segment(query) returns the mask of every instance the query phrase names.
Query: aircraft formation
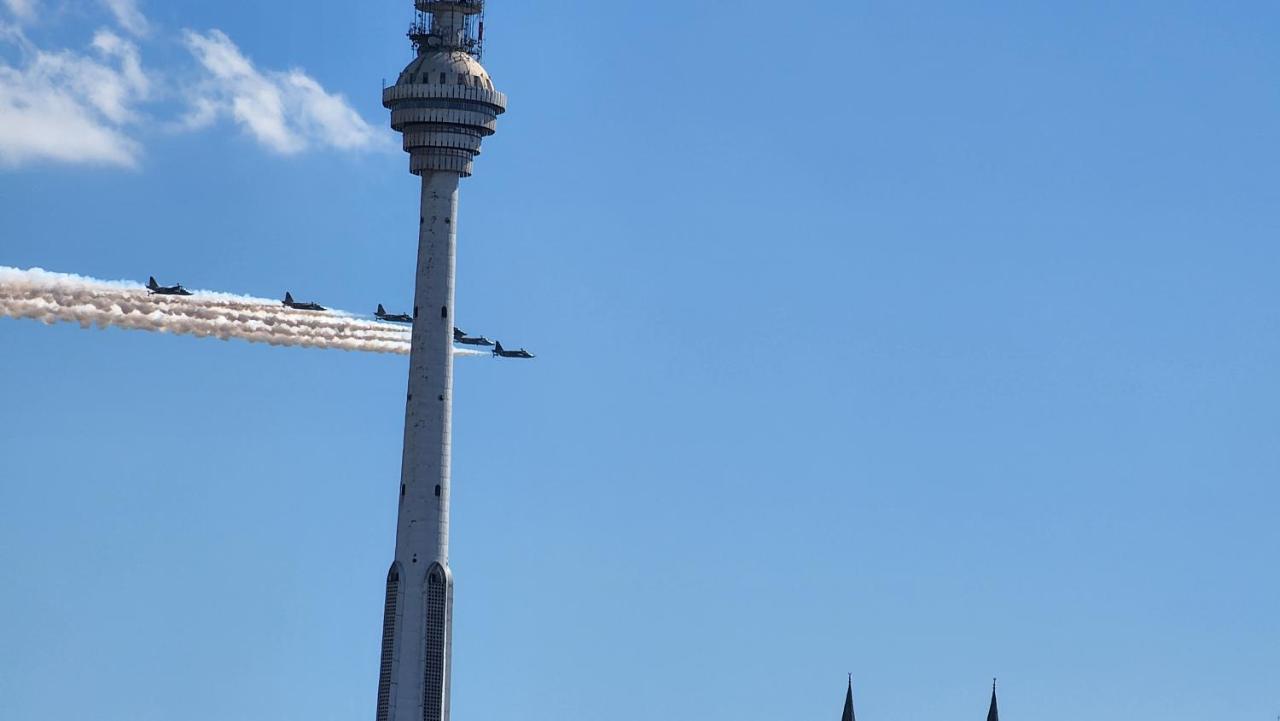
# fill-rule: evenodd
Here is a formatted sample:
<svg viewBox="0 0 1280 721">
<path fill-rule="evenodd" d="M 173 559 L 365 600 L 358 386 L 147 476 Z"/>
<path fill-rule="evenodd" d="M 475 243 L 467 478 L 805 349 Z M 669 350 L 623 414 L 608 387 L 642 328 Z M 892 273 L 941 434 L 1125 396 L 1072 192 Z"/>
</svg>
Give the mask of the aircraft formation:
<svg viewBox="0 0 1280 721">
<path fill-rule="evenodd" d="M 491 347 L 492 357 L 523 359 L 531 359 L 536 357 L 524 349 L 508 350 L 503 347 L 500 341 L 491 341 L 483 336 L 470 336 L 461 329 L 453 327 L 453 341 L 460 345 Z M 191 292 L 184 288 L 181 283 L 171 286 L 160 286 L 154 277 L 150 277 L 146 288 L 150 295 L 181 296 L 192 296 Z M 296 310 L 315 312 L 328 312 L 327 308 L 315 302 L 299 302 L 292 297 L 291 292 L 286 291 L 284 298 L 281 302 L 284 307 Z M 376 320 L 384 322 L 412 325 L 414 319 L 407 313 L 395 314 L 387 312 L 382 304 L 378 304 L 373 316 Z"/>
<path fill-rule="evenodd" d="M 453 326 L 453 339 L 456 344 L 463 345 L 491 347 L 493 357 L 531 359 L 535 356 L 522 348 L 515 351 L 504 349 L 500 341 L 491 341 L 483 336 L 469 336 L 465 331 Z M 391 314 L 386 311 L 382 304 L 378 304 L 374 317 L 380 321 L 413 325 L 413 319 L 407 314 Z"/>
</svg>

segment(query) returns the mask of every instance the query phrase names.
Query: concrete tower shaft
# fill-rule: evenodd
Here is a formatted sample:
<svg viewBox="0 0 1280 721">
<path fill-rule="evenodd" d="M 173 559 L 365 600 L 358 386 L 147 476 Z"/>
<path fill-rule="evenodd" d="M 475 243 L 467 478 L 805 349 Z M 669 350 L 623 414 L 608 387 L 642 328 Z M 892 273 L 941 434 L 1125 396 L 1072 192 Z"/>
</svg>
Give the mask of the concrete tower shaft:
<svg viewBox="0 0 1280 721">
<path fill-rule="evenodd" d="M 421 177 L 418 253 L 395 558 L 388 572 L 376 721 L 448 721 L 450 712 L 453 580 L 449 564 L 450 457 L 456 233 L 459 181 L 470 175 L 483 138 L 495 133 L 497 116 L 506 110 L 506 97 L 495 88 L 478 59 L 483 0 L 416 0 L 417 17 L 409 33 L 416 55 L 392 86 L 383 90 L 383 104 L 391 110 L 391 127 L 403 134 L 404 149 L 410 154 L 410 172 Z"/>
</svg>

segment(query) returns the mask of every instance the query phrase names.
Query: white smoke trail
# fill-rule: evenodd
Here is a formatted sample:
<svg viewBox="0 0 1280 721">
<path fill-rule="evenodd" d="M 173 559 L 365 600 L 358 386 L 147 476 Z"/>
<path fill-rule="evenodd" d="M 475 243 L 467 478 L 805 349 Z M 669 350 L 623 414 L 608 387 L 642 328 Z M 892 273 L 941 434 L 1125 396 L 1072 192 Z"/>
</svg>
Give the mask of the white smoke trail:
<svg viewBox="0 0 1280 721">
<path fill-rule="evenodd" d="M 393 326 L 336 312 L 319 313 L 283 308 L 277 301 L 219 293 L 197 291 L 190 297 L 151 295 L 140 284 L 124 281 L 106 281 L 36 269 L 25 270 L 0 266 L 0 316 L 38 320 L 46 323 L 73 322 L 85 327 L 114 327 L 282 345 L 383 353 L 408 354 L 410 333 L 407 326 Z M 473 354 L 459 350 L 460 356 Z"/>
<path fill-rule="evenodd" d="M 492 352 L 473 349 L 455 348 L 453 354 L 456 357 L 488 357 L 492 356 Z"/>
</svg>

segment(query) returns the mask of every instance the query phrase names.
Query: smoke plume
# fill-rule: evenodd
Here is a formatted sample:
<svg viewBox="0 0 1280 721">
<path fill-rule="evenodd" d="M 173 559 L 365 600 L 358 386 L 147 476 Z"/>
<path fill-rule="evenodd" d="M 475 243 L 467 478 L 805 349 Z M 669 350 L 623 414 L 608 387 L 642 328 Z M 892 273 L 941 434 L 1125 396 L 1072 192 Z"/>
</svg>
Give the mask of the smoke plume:
<svg viewBox="0 0 1280 721">
<path fill-rule="evenodd" d="M 191 296 L 150 295 L 141 284 L 123 281 L 105 281 L 35 269 L 25 270 L 0 266 L 0 316 L 31 319 L 47 323 L 72 322 L 84 327 L 112 327 L 291 346 L 402 354 L 409 353 L 409 327 L 388 325 L 334 311 L 322 313 L 296 310 L 284 307 L 277 301 L 212 292 L 195 291 Z"/>
</svg>

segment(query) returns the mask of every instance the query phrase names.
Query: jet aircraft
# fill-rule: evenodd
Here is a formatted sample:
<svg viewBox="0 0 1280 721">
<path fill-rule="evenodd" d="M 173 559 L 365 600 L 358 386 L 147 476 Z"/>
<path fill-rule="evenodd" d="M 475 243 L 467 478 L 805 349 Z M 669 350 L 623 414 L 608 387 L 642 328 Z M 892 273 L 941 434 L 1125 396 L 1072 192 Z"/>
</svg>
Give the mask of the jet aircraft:
<svg viewBox="0 0 1280 721">
<path fill-rule="evenodd" d="M 189 296 L 193 294 L 188 291 L 180 284 L 172 286 L 160 286 L 154 277 L 149 277 L 147 289 L 150 294 L 159 295 Z"/>
<path fill-rule="evenodd" d="M 327 309 L 314 302 L 296 302 L 288 291 L 281 305 L 297 310 L 316 311 L 325 311 Z"/>
<path fill-rule="evenodd" d="M 454 337 L 454 342 L 464 345 L 485 346 L 494 346 L 493 342 L 482 336 L 478 337 L 468 337 L 465 332 L 456 327 L 453 329 Z"/>
<path fill-rule="evenodd" d="M 531 359 L 535 356 L 522 348 L 518 350 L 514 351 L 505 350 L 500 342 L 497 342 L 495 347 L 492 353 L 494 357 L 510 358 Z"/>
<path fill-rule="evenodd" d="M 408 314 L 388 314 L 385 310 L 382 304 L 378 304 L 375 314 L 375 318 L 382 321 L 398 323 L 405 323 L 412 324 L 413 320 Z"/>
</svg>

